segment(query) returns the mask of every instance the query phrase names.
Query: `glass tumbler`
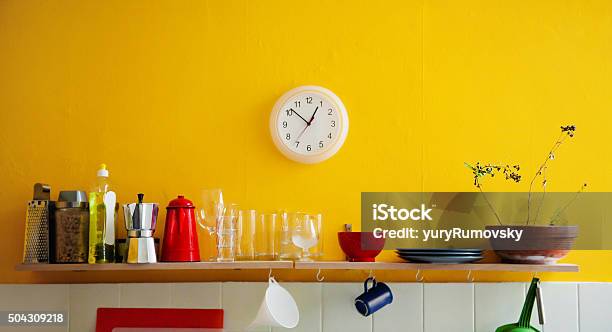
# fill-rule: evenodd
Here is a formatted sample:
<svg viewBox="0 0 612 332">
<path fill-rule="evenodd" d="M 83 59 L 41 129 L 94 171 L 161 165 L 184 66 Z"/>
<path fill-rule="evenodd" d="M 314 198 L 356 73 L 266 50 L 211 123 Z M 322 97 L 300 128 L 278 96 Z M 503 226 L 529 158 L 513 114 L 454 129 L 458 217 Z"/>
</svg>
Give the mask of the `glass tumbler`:
<svg viewBox="0 0 612 332">
<path fill-rule="evenodd" d="M 277 214 L 273 213 L 269 214 L 260 214 L 257 218 L 257 222 L 255 226 L 255 260 L 274 260 L 276 257 L 275 238 L 276 232 Z"/>
<path fill-rule="evenodd" d="M 236 226 L 236 216 L 230 216 L 226 215 L 217 217 L 217 225 L 216 229 L 217 239 L 217 262 L 233 262 L 235 259 L 237 231 Z"/>
<path fill-rule="evenodd" d="M 225 204 L 224 208 L 223 215 L 228 216 L 233 216 L 237 218 L 238 218 L 239 214 L 241 210 L 239 205 L 235 203 L 228 203 L 230 204 Z"/>
<path fill-rule="evenodd" d="M 324 246 L 323 248 L 324 240 L 323 215 L 322 212 L 312 215 L 315 226 L 315 230 L 317 234 L 317 238 L 318 240 L 316 245 L 310 248 L 310 252 L 311 258 L 317 260 L 321 260 L 324 255 Z"/>
<path fill-rule="evenodd" d="M 236 224 L 237 232 L 237 237 L 236 258 L 239 260 L 254 260 L 255 254 L 254 242 L 255 238 L 255 228 L 257 220 L 257 214 L 255 210 L 242 210 L 238 212 L 238 216 Z"/>
</svg>

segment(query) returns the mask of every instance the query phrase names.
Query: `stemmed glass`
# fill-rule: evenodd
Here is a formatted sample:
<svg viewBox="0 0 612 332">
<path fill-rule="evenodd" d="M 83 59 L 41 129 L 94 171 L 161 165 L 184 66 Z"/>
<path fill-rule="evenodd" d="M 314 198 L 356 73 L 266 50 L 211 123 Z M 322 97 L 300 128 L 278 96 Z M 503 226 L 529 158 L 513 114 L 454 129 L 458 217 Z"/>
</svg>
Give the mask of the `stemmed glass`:
<svg viewBox="0 0 612 332">
<path fill-rule="evenodd" d="M 209 255 L 208 260 L 212 261 L 216 260 L 217 256 L 215 252 L 216 250 L 216 240 L 215 240 L 217 224 L 219 222 L 219 218 L 224 216 L 225 208 L 223 197 L 222 189 L 204 189 L 201 195 L 202 203 L 196 214 L 196 218 L 200 226 L 206 230 L 210 236 L 208 243 Z"/>
<path fill-rule="evenodd" d="M 299 218 L 296 218 L 293 232 L 292 233 L 292 241 L 294 244 L 302 249 L 302 257 L 298 260 L 303 261 L 313 261 L 310 257 L 309 249 L 314 246 L 318 243 L 317 233 L 314 221 L 312 216 L 306 214 L 302 214 Z"/>
</svg>

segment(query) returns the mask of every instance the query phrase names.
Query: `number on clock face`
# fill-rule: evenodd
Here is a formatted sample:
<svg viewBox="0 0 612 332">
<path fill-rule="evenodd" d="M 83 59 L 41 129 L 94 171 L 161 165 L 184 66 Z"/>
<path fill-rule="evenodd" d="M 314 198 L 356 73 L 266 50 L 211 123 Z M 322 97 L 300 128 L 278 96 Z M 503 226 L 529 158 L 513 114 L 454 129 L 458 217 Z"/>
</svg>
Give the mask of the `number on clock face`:
<svg viewBox="0 0 612 332">
<path fill-rule="evenodd" d="M 288 99 L 278 117 L 277 129 L 283 143 L 291 150 L 298 153 L 308 155 L 320 153 L 331 147 L 339 135 L 340 125 L 340 117 L 334 104 L 321 95 L 315 94 L 302 94 L 292 98 Z"/>
</svg>

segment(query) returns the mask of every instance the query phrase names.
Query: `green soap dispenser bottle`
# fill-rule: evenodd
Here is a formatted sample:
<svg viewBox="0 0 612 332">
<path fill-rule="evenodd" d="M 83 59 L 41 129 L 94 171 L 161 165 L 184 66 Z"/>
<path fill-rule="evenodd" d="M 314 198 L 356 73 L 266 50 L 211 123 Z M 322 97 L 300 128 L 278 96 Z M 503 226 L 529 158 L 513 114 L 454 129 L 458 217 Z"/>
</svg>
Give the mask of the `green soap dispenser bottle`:
<svg viewBox="0 0 612 332">
<path fill-rule="evenodd" d="M 88 263 L 92 264 L 101 263 L 111 263 L 115 261 L 115 231 L 118 205 L 117 205 L 115 192 L 110 190 L 109 177 L 109 172 L 105 164 L 102 164 L 97 172 L 97 181 L 89 196 L 90 221 L 89 234 L 89 248 Z"/>
</svg>

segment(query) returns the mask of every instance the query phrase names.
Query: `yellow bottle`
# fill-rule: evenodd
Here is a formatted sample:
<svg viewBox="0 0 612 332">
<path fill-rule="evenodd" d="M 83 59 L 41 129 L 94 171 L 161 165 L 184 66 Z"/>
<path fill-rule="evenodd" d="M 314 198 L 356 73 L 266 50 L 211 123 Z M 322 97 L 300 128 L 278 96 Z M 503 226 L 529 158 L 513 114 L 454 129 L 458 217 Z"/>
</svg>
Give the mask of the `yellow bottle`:
<svg viewBox="0 0 612 332">
<path fill-rule="evenodd" d="M 117 211 L 116 196 L 114 192 L 110 190 L 109 179 L 108 181 L 109 173 L 104 163 L 97 172 L 97 183 L 89 195 L 90 222 L 89 233 L 89 248 L 88 263 L 92 264 L 101 263 L 111 263 L 115 261 L 115 222 L 117 218 Z"/>
</svg>

